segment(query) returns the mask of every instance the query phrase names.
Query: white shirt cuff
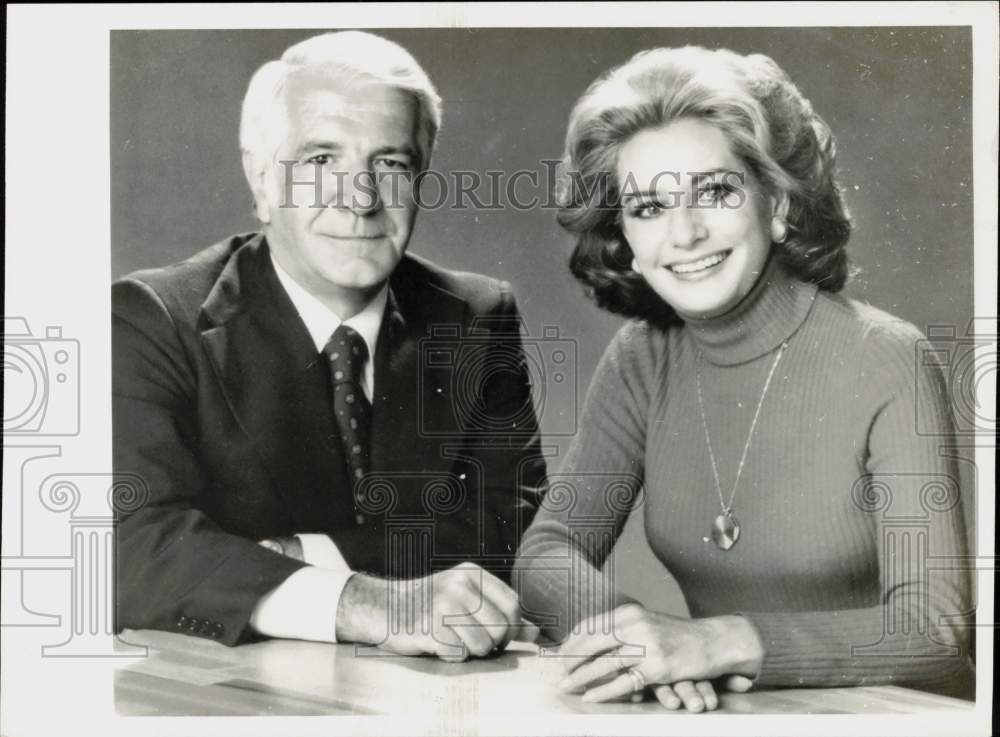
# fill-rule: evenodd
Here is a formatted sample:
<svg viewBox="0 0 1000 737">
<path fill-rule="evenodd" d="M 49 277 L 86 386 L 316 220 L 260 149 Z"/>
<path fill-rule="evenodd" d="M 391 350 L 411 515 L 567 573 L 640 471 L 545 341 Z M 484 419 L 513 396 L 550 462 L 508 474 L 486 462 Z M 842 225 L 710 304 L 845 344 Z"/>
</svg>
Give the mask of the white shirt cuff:
<svg viewBox="0 0 1000 737">
<path fill-rule="evenodd" d="M 342 592 L 348 580 L 353 574 L 347 567 L 342 571 L 335 571 L 308 565 L 295 572 L 276 588 L 261 598 L 257 604 L 250 618 L 250 626 L 259 634 L 271 637 L 336 643 L 336 614 Z"/>
<path fill-rule="evenodd" d="M 331 570 L 346 572 L 351 570 L 333 540 L 327 534 L 311 533 L 296 534 L 302 546 L 303 558 L 307 564 Z"/>
</svg>

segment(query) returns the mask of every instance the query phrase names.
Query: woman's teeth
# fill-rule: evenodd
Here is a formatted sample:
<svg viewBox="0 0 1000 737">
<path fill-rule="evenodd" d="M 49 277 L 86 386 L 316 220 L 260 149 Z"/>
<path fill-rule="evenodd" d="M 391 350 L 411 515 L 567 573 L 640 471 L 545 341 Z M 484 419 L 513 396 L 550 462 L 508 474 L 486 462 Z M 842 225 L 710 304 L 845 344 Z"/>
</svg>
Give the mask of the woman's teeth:
<svg viewBox="0 0 1000 737">
<path fill-rule="evenodd" d="M 673 264 L 667 267 L 675 273 L 682 274 L 690 274 L 710 268 L 724 261 L 728 256 L 730 252 L 725 251 L 691 262 L 680 264 Z"/>
</svg>

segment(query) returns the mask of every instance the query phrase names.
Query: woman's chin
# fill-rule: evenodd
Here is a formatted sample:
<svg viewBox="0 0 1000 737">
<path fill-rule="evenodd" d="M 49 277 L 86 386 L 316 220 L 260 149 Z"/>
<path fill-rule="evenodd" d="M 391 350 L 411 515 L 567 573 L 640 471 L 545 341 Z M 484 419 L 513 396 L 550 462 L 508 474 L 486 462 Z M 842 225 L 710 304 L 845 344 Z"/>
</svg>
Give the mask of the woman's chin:
<svg viewBox="0 0 1000 737">
<path fill-rule="evenodd" d="M 683 285 L 687 288 L 672 291 L 670 298 L 660 295 L 682 319 L 707 319 L 720 316 L 732 309 L 739 303 L 740 299 L 737 289 L 713 289 L 705 285 Z M 682 292 L 693 292 L 686 295 Z"/>
</svg>

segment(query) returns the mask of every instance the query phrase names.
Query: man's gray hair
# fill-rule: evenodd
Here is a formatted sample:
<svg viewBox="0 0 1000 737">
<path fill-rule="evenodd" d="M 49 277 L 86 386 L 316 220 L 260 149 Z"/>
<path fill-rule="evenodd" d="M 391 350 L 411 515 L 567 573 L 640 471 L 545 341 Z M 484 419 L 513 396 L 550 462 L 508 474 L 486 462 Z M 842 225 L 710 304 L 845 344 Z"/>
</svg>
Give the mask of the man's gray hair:
<svg viewBox="0 0 1000 737">
<path fill-rule="evenodd" d="M 289 47 L 279 60 L 265 63 L 251 79 L 243 102 L 240 127 L 240 148 L 261 166 L 273 158 L 283 138 L 288 116 L 282 98 L 288 77 L 296 71 L 315 68 L 325 76 L 342 81 L 346 84 L 370 82 L 384 85 L 412 95 L 418 105 L 417 122 L 418 168 L 423 169 L 428 166 L 441 122 L 441 100 L 429 78 L 411 54 L 396 43 L 372 34 L 356 31 L 345 31 L 314 36 Z"/>
</svg>

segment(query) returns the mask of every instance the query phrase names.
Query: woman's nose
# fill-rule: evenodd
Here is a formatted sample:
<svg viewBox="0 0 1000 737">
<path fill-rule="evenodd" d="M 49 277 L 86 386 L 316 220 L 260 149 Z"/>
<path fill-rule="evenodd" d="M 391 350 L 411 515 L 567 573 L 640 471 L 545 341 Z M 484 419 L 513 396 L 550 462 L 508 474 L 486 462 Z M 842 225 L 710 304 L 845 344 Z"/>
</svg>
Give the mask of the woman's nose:
<svg viewBox="0 0 1000 737">
<path fill-rule="evenodd" d="M 671 243 L 675 248 L 688 249 L 692 248 L 707 236 L 707 230 L 702 221 L 700 213 L 697 209 L 681 205 L 671 210 L 670 227 L 670 237 Z"/>
</svg>

